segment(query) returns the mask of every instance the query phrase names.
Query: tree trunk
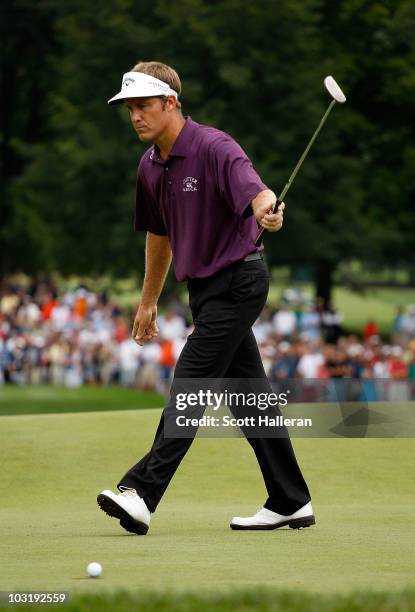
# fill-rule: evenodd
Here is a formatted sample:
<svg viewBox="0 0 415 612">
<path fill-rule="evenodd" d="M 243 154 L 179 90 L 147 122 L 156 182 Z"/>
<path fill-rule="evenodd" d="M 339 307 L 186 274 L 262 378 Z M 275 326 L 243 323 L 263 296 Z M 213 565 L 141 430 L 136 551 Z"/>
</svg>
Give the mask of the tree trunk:
<svg viewBox="0 0 415 612">
<path fill-rule="evenodd" d="M 334 266 L 332 263 L 326 260 L 321 260 L 317 263 L 316 267 L 315 288 L 316 298 L 323 303 L 325 309 L 329 307 L 331 301 Z"/>
</svg>

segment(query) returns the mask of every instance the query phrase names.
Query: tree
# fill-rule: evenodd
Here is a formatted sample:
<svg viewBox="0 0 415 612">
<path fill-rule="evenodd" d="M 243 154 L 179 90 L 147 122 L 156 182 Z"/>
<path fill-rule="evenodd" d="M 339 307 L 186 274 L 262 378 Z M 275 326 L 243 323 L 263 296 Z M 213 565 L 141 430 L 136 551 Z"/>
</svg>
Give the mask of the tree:
<svg viewBox="0 0 415 612">
<path fill-rule="evenodd" d="M 1 53 L 1 79 L 0 88 L 2 95 L 0 105 L 1 130 L 0 153 L 1 182 L 0 193 L 0 208 L 1 214 L 0 237 L 1 252 L 0 263 L 1 272 L 7 272 L 22 268 L 30 272 L 48 263 L 50 254 L 50 245 L 48 223 L 41 206 L 33 206 L 29 194 L 25 194 L 20 187 L 20 182 L 26 171 L 30 159 L 35 157 L 39 150 L 37 146 L 48 138 L 47 96 L 54 83 L 54 76 L 50 68 L 49 59 L 56 47 L 53 26 L 55 15 L 53 7 L 48 1 L 33 3 L 26 0 L 6 0 L 0 7 L 0 32 L 3 43 Z"/>
<path fill-rule="evenodd" d="M 124 108 L 108 108 L 106 101 L 119 86 L 121 75 L 138 60 L 158 59 L 176 67 L 182 78 L 184 111 L 199 121 L 226 130 L 242 144 L 266 183 L 277 192 L 281 190 L 329 101 L 321 82 L 331 72 L 344 88 L 349 101 L 333 112 L 287 198 L 285 231 L 265 238 L 270 265 L 307 266 L 315 271 L 317 294 L 329 302 L 334 272 L 340 262 L 356 257 L 370 265 L 407 261 L 412 248 L 415 225 L 413 163 L 415 156 L 412 117 L 414 90 L 414 38 L 415 10 L 410 0 L 310 0 L 252 1 L 244 0 L 157 0 L 116 0 L 93 6 L 81 0 L 45 0 L 35 5 L 19 0 L 1 13 L 16 25 L 7 34 L 3 66 L 3 90 L 12 92 L 2 105 L 8 117 L 2 142 L 2 214 L 3 270 L 23 267 L 29 271 L 57 268 L 64 272 L 128 274 L 142 266 L 144 237 L 131 232 L 136 164 L 145 147 L 136 140 Z M 27 54 L 27 30 L 34 53 Z"/>
<path fill-rule="evenodd" d="M 323 9 L 322 34 L 326 49 L 331 49 L 330 69 L 341 75 L 348 95 L 347 113 L 343 113 L 344 121 L 339 130 L 341 165 L 345 158 L 357 162 L 356 172 L 344 175 L 355 177 L 351 187 L 358 190 L 360 204 L 358 212 L 361 223 L 356 233 L 360 242 L 343 254 L 343 258 L 359 258 L 372 266 L 387 264 L 408 265 L 410 257 L 413 267 L 413 239 L 415 227 L 415 212 L 413 206 L 415 179 L 411 169 L 415 157 L 413 120 L 415 65 L 415 8 L 412 2 L 405 0 L 387 0 L 367 2 L 363 0 L 336 1 L 326 0 Z"/>
</svg>

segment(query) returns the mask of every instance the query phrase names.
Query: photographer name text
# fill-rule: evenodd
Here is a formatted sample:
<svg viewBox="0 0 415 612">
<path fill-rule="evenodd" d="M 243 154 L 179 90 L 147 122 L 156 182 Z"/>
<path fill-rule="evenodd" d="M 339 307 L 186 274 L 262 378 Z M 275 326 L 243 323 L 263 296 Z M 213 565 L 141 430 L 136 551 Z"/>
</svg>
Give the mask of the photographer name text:
<svg viewBox="0 0 415 612">
<path fill-rule="evenodd" d="M 224 415 L 221 417 L 217 417 L 209 415 L 205 415 L 200 418 L 193 418 L 182 415 L 176 417 L 176 425 L 179 427 L 312 427 L 312 418 L 289 418 L 279 415 L 275 417 L 270 417 L 267 415 L 248 416 L 239 418 L 228 415 Z"/>
</svg>

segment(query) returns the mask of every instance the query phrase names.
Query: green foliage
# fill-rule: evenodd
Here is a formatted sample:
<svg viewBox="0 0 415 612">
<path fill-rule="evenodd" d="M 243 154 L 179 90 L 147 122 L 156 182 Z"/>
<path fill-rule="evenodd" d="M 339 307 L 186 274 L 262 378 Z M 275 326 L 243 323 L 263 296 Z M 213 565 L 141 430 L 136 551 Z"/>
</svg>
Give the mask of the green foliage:
<svg viewBox="0 0 415 612">
<path fill-rule="evenodd" d="M 122 73 L 140 59 L 157 59 L 175 66 L 182 78 L 184 112 L 231 133 L 244 146 L 267 185 L 280 192 L 329 100 L 321 84 L 325 75 L 331 72 L 342 85 L 349 100 L 345 106 L 336 107 L 287 198 L 286 227 L 282 233 L 265 238 L 269 260 L 272 265 L 315 265 L 326 261 L 334 270 L 339 262 L 353 258 L 374 262 L 398 262 L 413 266 L 413 238 L 415 231 L 414 127 L 412 119 L 415 91 L 415 6 L 410 0 L 329 0 L 257 2 L 246 0 L 153 0 L 114 0 L 96 5 L 79 0 L 31 2 L 20 0 L 3 5 L 2 16 L 5 44 L 2 90 L 10 93 L 2 104 L 8 116 L 2 138 L 1 238 L 3 271 L 22 268 L 29 272 L 57 268 L 64 273 L 112 273 L 118 275 L 142 269 L 144 236 L 132 232 L 136 164 L 145 147 L 137 141 L 123 108 L 107 107 L 106 100 L 118 89 Z"/>
<path fill-rule="evenodd" d="M 415 211 L 412 204 L 415 186 L 414 175 L 408 170 L 414 159 L 414 130 L 412 118 L 415 96 L 415 90 L 412 85 L 415 78 L 415 5 L 407 0 L 399 0 L 333 2 L 326 0 L 325 35 L 335 63 L 344 74 L 344 80 L 350 103 L 350 121 L 343 125 L 342 141 L 349 152 L 360 165 L 359 178 L 362 191 L 363 210 L 367 240 L 362 254 L 365 258 L 381 264 L 387 262 L 404 262 L 413 266 L 413 239 L 415 227 Z"/>
</svg>

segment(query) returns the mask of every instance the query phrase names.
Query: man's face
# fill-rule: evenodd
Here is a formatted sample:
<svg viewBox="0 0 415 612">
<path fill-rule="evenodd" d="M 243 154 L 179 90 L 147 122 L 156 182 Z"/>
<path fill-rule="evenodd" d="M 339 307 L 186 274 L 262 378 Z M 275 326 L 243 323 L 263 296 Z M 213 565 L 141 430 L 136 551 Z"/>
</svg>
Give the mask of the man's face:
<svg viewBox="0 0 415 612">
<path fill-rule="evenodd" d="M 169 107 L 169 100 L 164 104 L 162 100 L 158 97 L 145 97 L 141 98 L 130 98 L 125 100 L 125 105 L 129 111 L 132 125 L 140 140 L 144 142 L 156 142 L 167 127 L 170 118 Z"/>
</svg>

